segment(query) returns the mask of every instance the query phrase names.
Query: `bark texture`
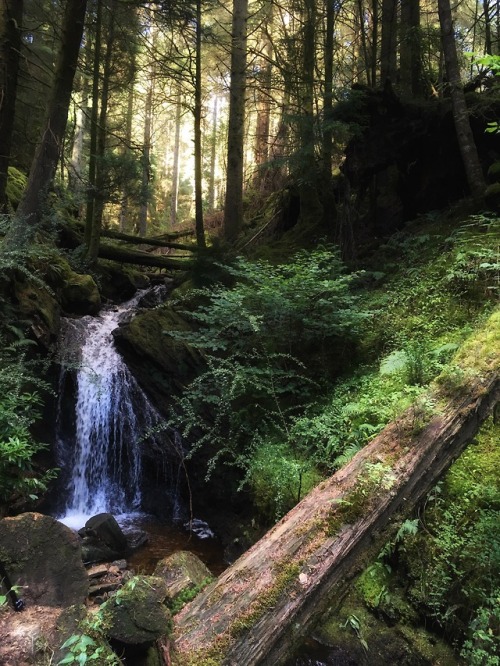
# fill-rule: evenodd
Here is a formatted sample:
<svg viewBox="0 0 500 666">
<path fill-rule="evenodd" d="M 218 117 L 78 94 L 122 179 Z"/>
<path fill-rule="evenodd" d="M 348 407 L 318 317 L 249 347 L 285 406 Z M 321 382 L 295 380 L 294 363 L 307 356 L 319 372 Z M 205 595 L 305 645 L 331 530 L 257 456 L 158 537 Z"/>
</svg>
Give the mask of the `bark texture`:
<svg viewBox="0 0 500 666">
<path fill-rule="evenodd" d="M 436 391 L 433 396 L 434 405 L 442 405 L 424 427 L 421 422 L 424 417 L 415 406 L 389 426 L 342 469 L 314 490 L 255 545 L 182 611 L 175 619 L 176 654 L 172 662 L 184 666 L 220 665 L 225 666 L 277 666 L 288 658 L 300 640 L 310 632 L 319 618 L 336 600 L 349 580 L 387 539 L 393 526 L 420 501 L 473 437 L 500 397 L 499 352 L 490 353 L 480 376 L 472 379 L 445 404 L 444 393 Z M 490 345 L 498 340 L 498 316 L 492 318 L 487 333 Z M 480 342 L 469 354 L 484 354 L 484 342 Z"/>
</svg>

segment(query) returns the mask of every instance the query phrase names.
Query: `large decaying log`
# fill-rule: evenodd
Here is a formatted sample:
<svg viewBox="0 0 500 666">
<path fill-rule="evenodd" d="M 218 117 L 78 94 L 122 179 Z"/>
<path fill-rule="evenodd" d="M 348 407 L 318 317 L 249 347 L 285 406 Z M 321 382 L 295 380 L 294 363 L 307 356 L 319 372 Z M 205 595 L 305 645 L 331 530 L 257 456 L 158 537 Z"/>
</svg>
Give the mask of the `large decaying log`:
<svg viewBox="0 0 500 666">
<path fill-rule="evenodd" d="M 499 357 L 500 353 L 499 335 L 500 317 L 498 312 L 490 320 L 481 338 L 468 348 L 463 359 L 462 386 L 450 388 L 453 382 L 441 382 L 423 402 L 409 409 L 402 418 L 392 423 L 346 466 L 314 490 L 257 543 L 175 617 L 175 649 L 173 663 L 183 666 L 278 666 L 290 656 L 298 642 L 311 631 L 319 618 L 331 605 L 348 580 L 385 541 L 396 523 L 420 501 L 471 440 L 500 397 Z"/>
<path fill-rule="evenodd" d="M 152 246 L 153 247 L 162 247 L 186 251 L 195 252 L 198 250 L 198 246 L 193 244 L 188 245 L 174 242 L 171 236 L 167 235 L 164 237 L 141 237 L 108 229 L 101 232 L 101 236 L 118 240 L 131 244 Z"/>
<path fill-rule="evenodd" d="M 99 250 L 99 257 L 105 259 L 131 264 L 151 267 L 164 268 L 170 270 L 187 270 L 193 267 L 193 261 L 189 259 L 185 260 L 167 257 L 162 255 L 151 254 L 146 252 L 115 247 L 115 246 L 101 244 Z"/>
</svg>

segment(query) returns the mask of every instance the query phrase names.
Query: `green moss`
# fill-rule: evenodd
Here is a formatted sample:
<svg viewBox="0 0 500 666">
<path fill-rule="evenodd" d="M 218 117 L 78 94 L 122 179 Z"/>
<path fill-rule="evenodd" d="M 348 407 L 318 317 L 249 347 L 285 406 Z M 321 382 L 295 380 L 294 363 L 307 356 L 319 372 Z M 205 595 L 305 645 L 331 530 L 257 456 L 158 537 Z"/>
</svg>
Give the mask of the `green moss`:
<svg viewBox="0 0 500 666">
<path fill-rule="evenodd" d="M 361 575 L 356 582 L 356 589 L 360 594 L 364 602 L 369 608 L 374 609 L 379 607 L 383 599 L 387 594 L 390 581 L 390 576 L 388 571 L 382 562 L 377 562 L 366 569 Z"/>
<path fill-rule="evenodd" d="M 354 485 L 344 497 L 333 502 L 327 520 L 327 533 L 334 536 L 342 526 L 348 524 L 353 524 L 367 513 L 374 497 L 380 489 L 389 490 L 395 482 L 395 478 L 388 463 L 379 462 L 373 463 L 367 461 L 359 474 Z"/>
<path fill-rule="evenodd" d="M 275 565 L 277 572 L 274 582 L 270 587 L 262 592 L 251 604 L 247 612 L 232 623 L 229 630 L 230 635 L 234 637 L 238 637 L 255 625 L 258 620 L 263 616 L 265 612 L 275 605 L 279 598 L 292 582 L 297 579 L 301 569 L 300 563 L 288 562 L 284 561 Z"/>
<path fill-rule="evenodd" d="M 18 206 L 27 184 L 27 176 L 23 173 L 14 167 L 10 166 L 8 168 L 8 178 L 6 188 L 6 193 L 8 201 L 14 209 Z"/>
</svg>

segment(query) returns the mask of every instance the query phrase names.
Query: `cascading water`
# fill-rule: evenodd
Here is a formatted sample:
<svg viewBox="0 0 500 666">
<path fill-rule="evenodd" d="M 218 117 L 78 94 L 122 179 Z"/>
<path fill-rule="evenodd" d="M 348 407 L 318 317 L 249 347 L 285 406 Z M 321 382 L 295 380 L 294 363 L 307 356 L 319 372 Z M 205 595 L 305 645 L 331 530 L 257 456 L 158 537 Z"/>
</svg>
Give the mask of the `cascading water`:
<svg viewBox="0 0 500 666">
<path fill-rule="evenodd" d="M 160 416 L 140 388 L 114 347 L 112 332 L 137 304 L 140 295 L 122 306 L 104 311 L 97 317 L 86 317 L 65 320 L 63 335 L 60 345 L 62 361 L 59 408 L 57 447 L 59 461 L 65 480 L 65 503 L 58 518 L 75 529 L 81 527 L 90 516 L 103 512 L 119 515 L 138 511 L 141 507 L 141 482 L 144 447 L 161 451 L 163 447 L 160 435 L 153 434 L 161 422 Z M 74 378 L 74 401 L 67 400 L 68 374 Z M 71 408 L 71 401 L 74 405 L 74 414 L 68 419 L 67 410 Z"/>
</svg>

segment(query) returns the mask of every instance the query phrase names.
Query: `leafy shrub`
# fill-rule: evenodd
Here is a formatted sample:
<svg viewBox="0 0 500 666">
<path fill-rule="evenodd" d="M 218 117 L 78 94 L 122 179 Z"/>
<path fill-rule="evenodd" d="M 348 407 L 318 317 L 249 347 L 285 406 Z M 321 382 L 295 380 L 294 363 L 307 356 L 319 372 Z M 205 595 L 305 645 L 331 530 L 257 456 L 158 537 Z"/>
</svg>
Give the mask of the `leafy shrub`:
<svg viewBox="0 0 500 666">
<path fill-rule="evenodd" d="M 311 396 L 313 381 L 297 358 L 304 344 L 310 343 L 325 350 L 343 338 L 355 339 L 367 315 L 359 310 L 350 288 L 352 276 L 345 275 L 337 252 L 330 249 L 321 249 L 311 253 L 300 252 L 291 264 L 275 266 L 266 261 L 251 262 L 241 259 L 225 269 L 235 285 L 195 290 L 183 304 L 185 313 L 197 328 L 189 333 L 167 332 L 173 336 L 182 338 L 204 354 L 207 368 L 188 388 L 180 400 L 173 422 L 193 444 L 191 455 L 203 444 L 209 444 L 212 452 L 208 467 L 209 475 L 217 462 L 225 461 L 247 470 L 251 455 L 262 439 L 277 441 L 285 440 L 289 419 Z"/>
<path fill-rule="evenodd" d="M 43 474 L 36 471 L 32 458 L 47 446 L 35 441 L 30 434 L 30 428 L 37 418 L 41 400 L 38 392 L 27 390 L 28 383 L 34 383 L 40 389 L 47 387 L 30 373 L 29 365 L 25 361 L 23 353 L 23 341 L 5 346 L 0 351 L 0 503 L 22 502 L 28 499 L 37 499 L 38 494 L 46 490 L 47 484 L 55 475 L 54 469 Z"/>
<path fill-rule="evenodd" d="M 255 499 L 255 505 L 264 518 L 273 521 L 279 519 L 309 492 L 321 479 L 312 462 L 308 460 L 299 458 L 287 443 L 272 443 L 263 441 L 257 448 L 251 458 L 248 469 L 247 480 Z"/>
<path fill-rule="evenodd" d="M 333 392 L 330 401 L 320 407 L 316 406 L 294 420 L 289 431 L 290 440 L 294 442 L 297 449 L 308 453 L 323 470 L 332 471 L 347 463 L 366 443 L 372 439 L 392 420 L 414 401 L 423 389 L 419 386 L 407 386 L 404 374 L 379 372 L 365 368 L 355 375 L 338 383 Z"/>
</svg>

